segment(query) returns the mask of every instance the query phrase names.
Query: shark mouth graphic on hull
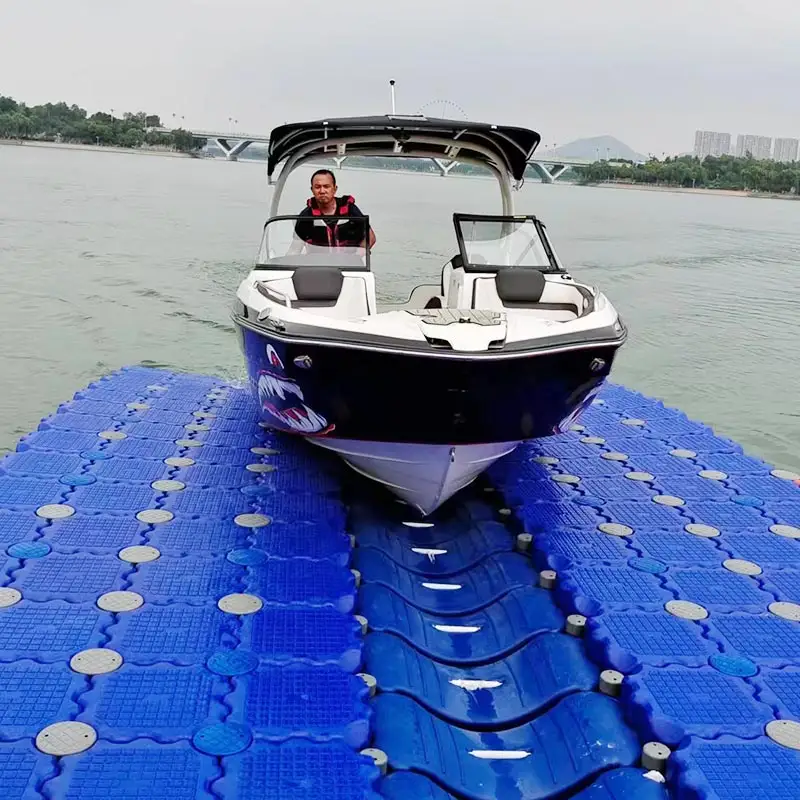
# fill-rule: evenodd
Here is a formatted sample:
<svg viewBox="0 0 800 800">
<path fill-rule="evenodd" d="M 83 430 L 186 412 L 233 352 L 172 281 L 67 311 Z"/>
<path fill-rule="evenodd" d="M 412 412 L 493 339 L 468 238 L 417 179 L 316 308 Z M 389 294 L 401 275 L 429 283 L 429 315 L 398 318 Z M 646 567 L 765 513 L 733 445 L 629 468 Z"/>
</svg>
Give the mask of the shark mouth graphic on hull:
<svg viewBox="0 0 800 800">
<path fill-rule="evenodd" d="M 325 435 L 334 430 L 335 426 L 305 404 L 302 390 L 295 380 L 283 376 L 284 365 L 272 345 L 267 345 L 266 352 L 272 370 L 260 370 L 257 384 L 259 400 L 262 409 L 277 421 L 275 427 L 305 435 Z"/>
</svg>

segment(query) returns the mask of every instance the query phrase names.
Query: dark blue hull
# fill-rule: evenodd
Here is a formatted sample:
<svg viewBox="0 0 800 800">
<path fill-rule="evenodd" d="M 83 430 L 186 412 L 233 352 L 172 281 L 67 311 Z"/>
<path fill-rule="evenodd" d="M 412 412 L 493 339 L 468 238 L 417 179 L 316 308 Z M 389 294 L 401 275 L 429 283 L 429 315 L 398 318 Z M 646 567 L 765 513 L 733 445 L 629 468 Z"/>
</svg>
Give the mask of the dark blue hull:
<svg viewBox="0 0 800 800">
<path fill-rule="evenodd" d="M 469 444 L 516 441 L 551 435 L 567 428 L 596 394 L 609 372 L 619 344 L 588 344 L 580 349 L 524 354 L 512 357 L 452 357 L 322 344 L 300 344 L 241 327 L 242 345 L 251 382 L 265 421 L 284 432 L 366 441 L 435 444 Z"/>
</svg>

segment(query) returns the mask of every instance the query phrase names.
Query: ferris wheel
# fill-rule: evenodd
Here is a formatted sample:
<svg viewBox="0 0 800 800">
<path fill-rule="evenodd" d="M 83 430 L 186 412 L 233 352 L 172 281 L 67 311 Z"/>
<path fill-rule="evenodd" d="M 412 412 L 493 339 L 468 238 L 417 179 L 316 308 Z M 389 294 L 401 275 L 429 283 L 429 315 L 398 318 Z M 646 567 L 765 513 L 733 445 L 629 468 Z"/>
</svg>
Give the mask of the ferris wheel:
<svg viewBox="0 0 800 800">
<path fill-rule="evenodd" d="M 430 101 L 419 108 L 417 114 L 428 117 L 443 119 L 460 119 L 467 120 L 468 116 L 462 107 L 452 101 L 440 99 L 436 99 Z"/>
</svg>

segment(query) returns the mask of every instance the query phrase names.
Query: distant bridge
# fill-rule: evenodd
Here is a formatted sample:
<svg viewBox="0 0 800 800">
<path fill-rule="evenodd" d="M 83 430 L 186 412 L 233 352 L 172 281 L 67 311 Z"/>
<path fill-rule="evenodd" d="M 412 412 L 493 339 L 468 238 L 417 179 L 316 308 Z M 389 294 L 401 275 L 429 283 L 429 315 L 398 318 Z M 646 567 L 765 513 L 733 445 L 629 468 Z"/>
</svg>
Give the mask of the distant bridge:
<svg viewBox="0 0 800 800">
<path fill-rule="evenodd" d="M 269 135 L 240 132 L 226 132 L 193 129 L 191 132 L 194 138 L 211 140 L 222 150 L 229 161 L 235 161 L 251 144 L 258 143 L 269 145 Z M 589 159 L 565 158 L 554 156 L 542 156 L 531 159 L 529 163 L 544 183 L 552 184 L 569 168 L 575 166 L 586 166 L 595 162 Z M 443 175 L 447 175 L 457 162 L 449 162 L 439 159 L 434 160 Z M 346 160 L 347 156 L 332 157 L 338 168 Z M 164 133 L 172 133 L 172 128 L 152 128 L 153 132 Z"/>
</svg>

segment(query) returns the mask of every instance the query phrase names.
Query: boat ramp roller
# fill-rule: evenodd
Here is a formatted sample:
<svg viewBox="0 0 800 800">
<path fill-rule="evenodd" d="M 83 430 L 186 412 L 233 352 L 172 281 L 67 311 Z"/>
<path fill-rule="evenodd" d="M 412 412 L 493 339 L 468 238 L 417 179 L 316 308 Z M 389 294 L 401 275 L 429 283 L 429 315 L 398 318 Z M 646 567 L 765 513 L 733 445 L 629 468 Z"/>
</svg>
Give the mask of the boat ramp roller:
<svg viewBox="0 0 800 800">
<path fill-rule="evenodd" d="M 99 380 L 58 409 L 4 459 L 0 476 L 0 530 L 5 560 L 0 598 L 0 795 L 6 800 L 72 800 L 361 798 L 655 800 L 686 798 L 795 797 L 800 778 L 800 492 L 797 476 L 745 455 L 738 445 L 652 400 L 612 384 L 570 433 L 526 444 L 490 469 L 488 485 L 471 487 L 421 524 L 408 508 L 373 488 L 341 498 L 340 468 L 298 440 L 279 437 L 260 426 L 250 393 L 209 378 L 133 367 Z"/>
</svg>

